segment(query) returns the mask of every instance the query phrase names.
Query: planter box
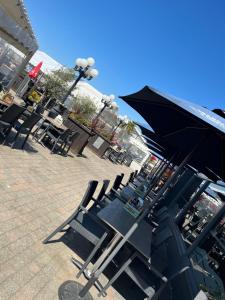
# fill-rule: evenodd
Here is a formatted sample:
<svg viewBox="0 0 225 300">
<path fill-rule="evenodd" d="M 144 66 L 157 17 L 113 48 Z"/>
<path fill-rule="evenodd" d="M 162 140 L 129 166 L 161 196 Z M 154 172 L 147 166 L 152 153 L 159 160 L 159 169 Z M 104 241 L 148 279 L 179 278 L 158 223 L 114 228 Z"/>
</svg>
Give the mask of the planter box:
<svg viewBox="0 0 225 300">
<path fill-rule="evenodd" d="M 84 126 L 74 120 L 70 118 L 69 118 L 64 121 L 64 125 L 75 132 L 78 132 L 79 134 L 79 135 L 74 141 L 71 147 L 71 152 L 75 154 L 78 154 L 83 147 L 88 143 L 88 140 L 92 134 L 90 130 Z"/>
<path fill-rule="evenodd" d="M 89 139 L 88 148 L 92 150 L 94 153 L 100 157 L 101 157 L 105 154 L 106 150 L 110 147 L 111 143 L 111 142 L 106 139 L 102 136 L 95 132 L 95 135 L 93 136 Z"/>
</svg>

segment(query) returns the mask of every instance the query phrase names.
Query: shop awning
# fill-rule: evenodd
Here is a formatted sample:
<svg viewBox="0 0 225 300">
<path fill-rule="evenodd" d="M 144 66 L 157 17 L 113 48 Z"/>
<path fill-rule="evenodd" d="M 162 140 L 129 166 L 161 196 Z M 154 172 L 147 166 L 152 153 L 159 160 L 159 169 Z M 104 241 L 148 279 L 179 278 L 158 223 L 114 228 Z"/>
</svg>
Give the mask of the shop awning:
<svg viewBox="0 0 225 300">
<path fill-rule="evenodd" d="M 16 48 L 26 55 L 30 53 L 34 53 L 38 48 L 38 44 L 34 34 L 25 8 L 22 0 L 0 0 L 0 36 L 9 43 Z"/>
</svg>

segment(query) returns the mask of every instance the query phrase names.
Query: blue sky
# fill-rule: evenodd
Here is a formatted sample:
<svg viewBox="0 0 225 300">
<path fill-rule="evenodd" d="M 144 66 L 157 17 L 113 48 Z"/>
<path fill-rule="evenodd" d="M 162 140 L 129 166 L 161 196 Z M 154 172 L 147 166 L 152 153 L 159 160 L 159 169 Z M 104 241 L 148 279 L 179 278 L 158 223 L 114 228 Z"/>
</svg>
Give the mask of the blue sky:
<svg viewBox="0 0 225 300">
<path fill-rule="evenodd" d="M 217 107 L 225 108 L 225 0 L 219 0 L 128 0 L 116 0 L 112 1 L 102 0 L 68 0 L 64 1 L 58 0 L 24 0 L 35 32 L 39 42 L 40 49 L 48 54 L 63 64 L 72 67 L 76 58 L 94 56 L 100 75 L 90 83 L 105 94 L 126 95 L 137 91 L 145 85 L 149 85 L 169 94 L 198 103 L 211 109 Z M 126 114 L 135 120 L 142 122 L 142 118 L 120 100 L 117 99 L 122 114 Z"/>
</svg>

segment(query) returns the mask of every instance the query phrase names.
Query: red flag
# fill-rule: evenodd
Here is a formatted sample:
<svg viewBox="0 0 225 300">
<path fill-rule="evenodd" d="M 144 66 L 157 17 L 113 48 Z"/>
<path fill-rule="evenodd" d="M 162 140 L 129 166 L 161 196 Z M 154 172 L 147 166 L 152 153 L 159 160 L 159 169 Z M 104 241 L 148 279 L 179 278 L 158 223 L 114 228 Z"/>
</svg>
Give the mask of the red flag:
<svg viewBox="0 0 225 300">
<path fill-rule="evenodd" d="M 28 74 L 29 77 L 35 79 L 37 76 L 40 70 L 43 63 L 44 62 L 40 62 L 37 66 L 33 67 L 33 68 Z"/>
</svg>

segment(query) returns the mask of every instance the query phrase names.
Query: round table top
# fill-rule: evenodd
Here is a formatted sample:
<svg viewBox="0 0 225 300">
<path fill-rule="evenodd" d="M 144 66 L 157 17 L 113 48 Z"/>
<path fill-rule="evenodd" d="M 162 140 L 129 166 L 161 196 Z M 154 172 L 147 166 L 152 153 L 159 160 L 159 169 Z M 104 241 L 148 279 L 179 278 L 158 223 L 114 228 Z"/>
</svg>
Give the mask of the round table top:
<svg viewBox="0 0 225 300">
<path fill-rule="evenodd" d="M 81 298 L 79 295 L 79 293 L 83 288 L 84 286 L 77 282 L 76 281 L 68 280 L 69 281 L 65 281 L 59 288 L 58 292 L 59 300 L 80 300 L 78 299 L 85 300 L 94 300 L 90 293 L 88 292 L 85 296 Z"/>
</svg>

